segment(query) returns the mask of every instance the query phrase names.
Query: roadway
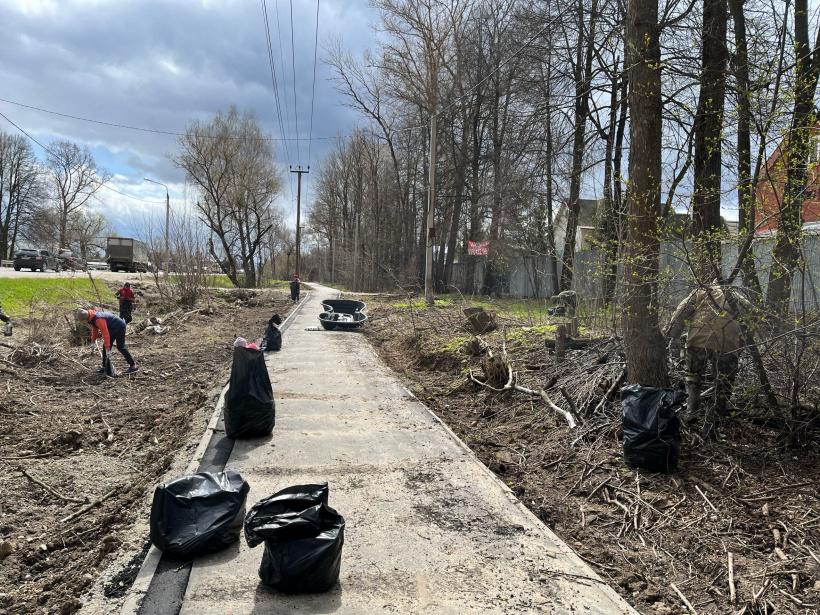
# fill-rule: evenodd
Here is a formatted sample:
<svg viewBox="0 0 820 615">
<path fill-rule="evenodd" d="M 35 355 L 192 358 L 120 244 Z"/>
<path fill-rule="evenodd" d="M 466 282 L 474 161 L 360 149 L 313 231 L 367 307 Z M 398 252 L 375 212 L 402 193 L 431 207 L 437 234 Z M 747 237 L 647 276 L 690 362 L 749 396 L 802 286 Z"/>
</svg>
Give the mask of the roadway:
<svg viewBox="0 0 820 615">
<path fill-rule="evenodd" d="M 83 271 L 67 271 L 57 272 L 51 271 L 43 272 L 26 270 L 16 271 L 12 268 L 3 266 L 0 270 L 0 278 L 76 278 L 81 277 L 86 279 L 90 273 L 92 278 L 107 281 L 138 281 L 140 280 L 151 281 L 152 277 L 148 274 L 132 273 L 121 272 L 115 273 L 104 270 L 93 270 L 87 273 Z"/>
</svg>

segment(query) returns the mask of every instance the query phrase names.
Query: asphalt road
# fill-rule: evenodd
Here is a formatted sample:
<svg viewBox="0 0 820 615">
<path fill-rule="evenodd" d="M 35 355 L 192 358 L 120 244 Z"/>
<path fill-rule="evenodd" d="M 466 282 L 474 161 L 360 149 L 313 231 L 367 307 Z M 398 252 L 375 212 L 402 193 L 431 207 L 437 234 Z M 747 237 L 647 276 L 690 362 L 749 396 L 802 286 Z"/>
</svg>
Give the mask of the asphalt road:
<svg viewBox="0 0 820 615">
<path fill-rule="evenodd" d="M 181 607 L 181 615 L 338 613 L 356 615 L 375 613 L 475 614 L 496 613 L 545 613 L 626 614 L 635 612 L 503 485 L 458 438 L 404 388 L 398 378 L 382 363 L 362 333 L 316 331 L 321 299 L 335 296 L 334 290 L 313 284 L 311 295 L 284 336 L 282 351 L 266 355 L 276 400 L 276 426 L 271 438 L 236 441 L 226 467 L 239 471 L 251 486 L 247 506 L 289 485 L 329 481 L 330 504 L 347 518 L 340 584 L 326 594 L 288 595 L 271 591 L 260 583 L 257 571 L 264 548 L 249 549 L 244 540 L 223 551 L 194 561 Z M 139 603 L 137 580 L 129 603 Z"/>
<path fill-rule="evenodd" d="M 2 267 L 0 270 L 0 278 L 64 278 L 87 277 L 88 273 L 81 271 L 65 271 L 59 272 L 49 271 L 45 272 L 22 270 L 18 272 L 9 267 Z M 124 281 L 151 280 L 150 274 L 130 273 L 122 272 L 114 273 L 110 271 L 98 270 L 94 270 L 89 272 L 93 278 L 108 281 Z"/>
</svg>

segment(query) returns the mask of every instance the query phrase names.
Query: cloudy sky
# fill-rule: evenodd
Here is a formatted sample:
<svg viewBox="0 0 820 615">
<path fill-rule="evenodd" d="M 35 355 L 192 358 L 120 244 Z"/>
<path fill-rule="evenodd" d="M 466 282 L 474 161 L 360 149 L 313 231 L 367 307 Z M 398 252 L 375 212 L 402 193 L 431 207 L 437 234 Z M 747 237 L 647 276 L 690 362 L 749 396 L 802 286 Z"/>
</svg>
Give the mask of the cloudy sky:
<svg viewBox="0 0 820 615">
<path fill-rule="evenodd" d="M 234 103 L 242 111 L 251 111 L 271 137 L 281 137 L 276 114 L 260 0 L 0 0 L 0 99 L 90 119 L 180 133 L 192 118 L 207 118 Z M 167 157 L 176 151 L 175 137 L 84 122 L 0 101 L 0 111 L 43 144 L 62 137 L 90 147 L 99 165 L 114 173 L 113 188 L 136 198 L 128 198 L 110 190 L 102 190 L 94 207 L 104 211 L 116 231 L 124 235 L 136 232 L 164 210 L 164 188 L 143 181 L 144 176 L 168 184 L 173 207 L 184 207 L 186 196 L 183 175 Z M 276 157 L 285 176 L 288 164 L 311 164 L 314 169 L 332 143 L 327 137 L 349 133 L 359 120 L 333 87 L 331 69 L 322 63 L 323 47 L 338 39 L 355 54 L 373 44 L 375 14 L 365 0 L 320 0 L 319 27 L 319 62 L 317 69 L 313 133 L 310 161 L 305 142 L 296 152 L 295 142 L 288 143 L 289 157 L 281 143 L 275 143 Z M 293 32 L 299 137 L 308 137 L 317 0 L 293 0 Z M 295 138 L 293 67 L 291 60 L 291 17 L 289 0 L 267 0 L 286 137 Z M 286 183 L 281 205 L 291 217 L 295 208 Z M 0 117 L 0 129 L 14 133 L 16 129 Z"/>
</svg>

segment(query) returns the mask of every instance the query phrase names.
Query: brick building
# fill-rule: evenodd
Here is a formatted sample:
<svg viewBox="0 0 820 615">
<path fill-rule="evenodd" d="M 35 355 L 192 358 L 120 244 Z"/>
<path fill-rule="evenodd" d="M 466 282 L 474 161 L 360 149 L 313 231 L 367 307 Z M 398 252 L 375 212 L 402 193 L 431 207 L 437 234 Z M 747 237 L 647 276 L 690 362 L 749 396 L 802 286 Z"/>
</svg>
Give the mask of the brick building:
<svg viewBox="0 0 820 615">
<path fill-rule="evenodd" d="M 756 188 L 756 223 L 758 235 L 769 235 L 774 233 L 778 227 L 780 206 L 786 179 L 786 170 L 782 157 L 782 146 L 777 148 L 766 163 L 766 168 L 762 170 Z M 811 153 L 808 176 L 802 215 L 804 228 L 817 228 L 820 224 L 820 127 L 814 132 L 814 146 Z"/>
</svg>

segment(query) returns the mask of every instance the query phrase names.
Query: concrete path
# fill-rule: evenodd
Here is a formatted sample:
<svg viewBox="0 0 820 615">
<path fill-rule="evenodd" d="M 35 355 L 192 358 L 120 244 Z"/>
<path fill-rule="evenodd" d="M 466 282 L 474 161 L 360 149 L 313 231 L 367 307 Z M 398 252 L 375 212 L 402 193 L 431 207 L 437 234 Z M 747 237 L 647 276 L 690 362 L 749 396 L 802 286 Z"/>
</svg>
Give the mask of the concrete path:
<svg viewBox="0 0 820 615">
<path fill-rule="evenodd" d="M 288 485 L 324 481 L 330 484 L 330 504 L 345 516 L 347 524 L 339 588 L 324 595 L 286 596 L 261 586 L 257 572 L 264 547 L 249 549 L 243 540 L 230 550 L 194 562 L 181 613 L 185 614 L 404 613 L 633 613 L 629 606 L 581 560 L 529 512 L 426 407 L 414 399 L 382 363 L 361 333 L 305 331 L 317 325 L 321 299 L 335 297 L 333 290 L 318 286 L 284 337 L 283 351 L 268 356 L 276 402 L 276 427 L 270 440 L 237 441 L 227 467 L 240 471 L 251 486 L 248 505 Z"/>
</svg>

